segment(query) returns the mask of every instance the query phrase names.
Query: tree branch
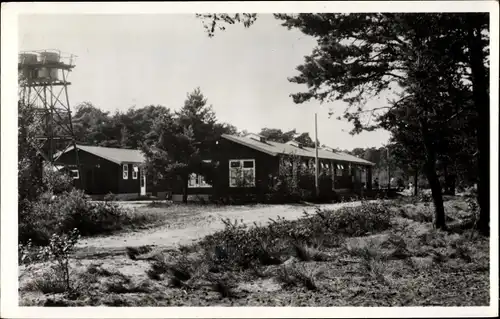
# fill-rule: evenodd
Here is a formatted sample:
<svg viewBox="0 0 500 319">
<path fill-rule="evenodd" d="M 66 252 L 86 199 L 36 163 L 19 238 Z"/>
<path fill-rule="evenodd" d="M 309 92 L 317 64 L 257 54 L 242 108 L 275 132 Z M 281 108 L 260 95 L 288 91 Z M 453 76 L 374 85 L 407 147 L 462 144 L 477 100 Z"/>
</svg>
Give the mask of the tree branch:
<svg viewBox="0 0 500 319">
<path fill-rule="evenodd" d="M 384 75 L 391 76 L 402 80 L 406 80 L 408 79 L 402 76 L 397 75 L 390 72 L 387 72 L 382 75 Z"/>
</svg>

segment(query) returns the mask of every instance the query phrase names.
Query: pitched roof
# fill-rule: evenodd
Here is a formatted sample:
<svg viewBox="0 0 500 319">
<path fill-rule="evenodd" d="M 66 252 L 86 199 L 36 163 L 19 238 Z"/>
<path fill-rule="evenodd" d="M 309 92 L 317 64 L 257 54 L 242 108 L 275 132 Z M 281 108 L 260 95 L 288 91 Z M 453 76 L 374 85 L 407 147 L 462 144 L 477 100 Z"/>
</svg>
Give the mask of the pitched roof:
<svg viewBox="0 0 500 319">
<path fill-rule="evenodd" d="M 280 154 L 292 154 L 304 157 L 315 157 L 315 148 L 305 147 L 300 148 L 292 145 L 270 141 L 261 142 L 251 138 L 232 135 L 223 134 L 222 137 L 228 140 L 268 154 L 272 156 L 276 156 Z M 326 159 L 344 162 L 356 163 L 357 164 L 373 166 L 375 164 L 369 161 L 344 153 L 319 148 L 318 153 L 318 157 L 321 159 Z"/>
<path fill-rule="evenodd" d="M 108 160 L 115 163 L 119 164 L 126 163 L 142 163 L 146 160 L 143 154 L 140 150 L 114 148 L 93 146 L 81 145 L 77 145 L 78 149 L 92 154 Z M 69 148 L 57 155 L 57 157 L 74 149 L 73 145 Z"/>
</svg>

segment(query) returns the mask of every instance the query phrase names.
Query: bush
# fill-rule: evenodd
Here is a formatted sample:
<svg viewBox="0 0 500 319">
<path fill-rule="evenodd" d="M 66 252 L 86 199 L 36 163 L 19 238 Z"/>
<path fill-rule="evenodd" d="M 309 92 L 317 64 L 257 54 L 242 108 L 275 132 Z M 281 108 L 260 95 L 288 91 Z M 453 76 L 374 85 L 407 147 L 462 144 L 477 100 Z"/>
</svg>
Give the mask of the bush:
<svg viewBox="0 0 500 319">
<path fill-rule="evenodd" d="M 57 270 L 61 275 L 59 278 L 64 284 L 67 290 L 71 290 L 70 273 L 69 262 L 71 254 L 80 237 L 78 230 L 75 228 L 67 234 L 57 235 L 59 234 L 53 234 L 47 246 L 40 249 L 40 254 L 42 258 L 51 260 L 55 262 L 55 266 Z"/>
<path fill-rule="evenodd" d="M 279 169 L 278 174 L 270 177 L 271 182 L 268 188 L 270 202 L 297 202 L 305 200 L 327 200 L 332 198 L 333 194 L 331 190 L 332 178 L 327 172 L 320 175 L 320 198 L 315 198 L 314 194 L 315 186 L 314 169 L 303 166 L 303 159 L 295 155 L 289 155 L 280 157 Z"/>
<path fill-rule="evenodd" d="M 412 206 L 408 206 L 408 207 L 400 209 L 400 216 L 404 218 L 410 219 L 419 222 L 424 223 L 428 223 L 433 221 L 433 213 L 430 207 L 426 206 L 422 207 Z"/>
<path fill-rule="evenodd" d="M 106 194 L 103 199 L 108 202 L 109 201 L 117 201 L 118 199 L 117 195 L 114 194 L 110 192 L 111 193 Z"/>
<path fill-rule="evenodd" d="M 280 264 L 284 255 L 297 254 L 300 258 L 321 260 L 327 258 L 314 248 L 321 246 L 329 247 L 338 246 L 340 241 L 338 236 L 362 236 L 368 233 L 386 230 L 391 226 L 391 211 L 381 203 L 364 203 L 359 207 L 348 207 L 334 211 L 323 211 L 319 210 L 313 215 L 306 214 L 302 219 L 292 221 L 286 220 L 279 217 L 266 226 L 259 226 L 249 227 L 236 221 L 224 220 L 225 229 L 217 232 L 204 238 L 200 243 L 213 264 L 213 268 L 219 271 L 230 268 L 239 268 L 248 269 L 257 264 L 267 265 Z"/>
<path fill-rule="evenodd" d="M 70 257 L 80 237 L 78 230 L 74 229 L 66 234 L 53 234 L 47 246 L 44 246 L 37 249 L 31 249 L 31 241 L 26 245 L 19 245 L 20 262 L 24 264 L 28 264 L 35 261 L 47 261 L 51 262 L 50 272 L 44 273 L 41 277 L 37 278 L 28 284 L 28 289 L 35 290 L 39 290 L 45 293 L 55 293 L 71 291 L 73 289 L 70 274 Z"/>
<path fill-rule="evenodd" d="M 258 262 L 262 264 L 277 264 L 281 262 L 279 259 L 279 237 L 274 237 L 267 227 L 257 227 L 249 228 L 244 224 L 238 224 L 237 220 L 234 223 L 229 220 L 222 220 L 225 224 L 225 229 L 208 236 L 199 244 L 205 249 L 208 258 L 212 264 L 212 268 L 216 271 L 223 270 L 228 268 L 241 267 L 245 269 L 249 268 L 254 262 Z"/>
<path fill-rule="evenodd" d="M 71 191 L 73 188 L 73 180 L 67 172 L 61 171 L 55 171 L 50 168 L 45 168 L 43 175 L 43 183 L 45 186 L 47 192 L 55 194 L 55 195 Z"/>
<path fill-rule="evenodd" d="M 19 213 L 19 234 L 20 242 L 24 243 L 31 239 L 34 245 L 47 245 L 53 233 L 66 233 L 76 228 L 82 236 L 86 236 L 107 233 L 122 229 L 127 225 L 131 225 L 133 222 L 127 212 L 116 204 L 111 202 L 95 202 L 89 201 L 87 197 L 82 191 L 73 189 L 72 191 L 63 193 L 57 196 L 52 193 L 44 193 L 34 202 L 28 203 Z"/>
<path fill-rule="evenodd" d="M 418 197 L 421 202 L 426 202 L 424 203 L 430 202 L 432 201 L 432 197 L 430 193 L 425 192 L 421 191 L 418 196 Z"/>
<path fill-rule="evenodd" d="M 344 207 L 333 212 L 323 212 L 322 217 L 323 221 L 329 229 L 335 230 L 340 234 L 348 236 L 361 236 L 372 233 L 383 231 L 391 227 L 391 220 L 392 214 L 389 208 L 384 204 L 382 202 L 370 203 L 363 202 L 360 206 L 354 207 Z"/>
</svg>

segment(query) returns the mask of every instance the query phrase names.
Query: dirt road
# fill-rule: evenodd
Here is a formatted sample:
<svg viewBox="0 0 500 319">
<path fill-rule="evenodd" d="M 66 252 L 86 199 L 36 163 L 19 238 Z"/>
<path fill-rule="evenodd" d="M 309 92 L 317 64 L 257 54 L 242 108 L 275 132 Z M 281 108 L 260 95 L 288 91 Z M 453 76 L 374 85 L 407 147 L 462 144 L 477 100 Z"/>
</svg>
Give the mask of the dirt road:
<svg viewBox="0 0 500 319">
<path fill-rule="evenodd" d="M 247 207 L 240 207 L 234 210 L 225 208 L 218 211 L 214 210 L 202 215 L 198 214 L 191 219 L 187 218 L 181 223 L 176 223 L 147 230 L 126 233 L 103 237 L 95 237 L 81 240 L 78 245 L 78 250 L 82 253 L 96 253 L 99 251 L 121 251 L 128 246 L 137 246 L 150 245 L 165 248 L 189 244 L 207 235 L 225 227 L 221 220 L 227 218 L 234 220 L 242 221 L 247 224 L 251 224 L 255 223 L 264 225 L 268 223 L 270 218 L 274 219 L 279 216 L 288 219 L 296 219 L 302 216 L 304 212 L 313 213 L 317 207 L 325 209 L 336 209 L 347 206 L 357 206 L 361 202 L 350 202 L 348 203 L 343 203 L 316 205 L 260 205 Z"/>
</svg>

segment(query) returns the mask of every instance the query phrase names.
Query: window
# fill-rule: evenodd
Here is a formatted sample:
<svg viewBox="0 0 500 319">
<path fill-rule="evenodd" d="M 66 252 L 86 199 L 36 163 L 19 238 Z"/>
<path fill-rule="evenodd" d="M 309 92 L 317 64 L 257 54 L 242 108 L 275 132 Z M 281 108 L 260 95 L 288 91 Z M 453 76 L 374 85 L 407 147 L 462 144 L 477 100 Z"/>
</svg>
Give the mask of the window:
<svg viewBox="0 0 500 319">
<path fill-rule="evenodd" d="M 188 188 L 206 188 L 211 187 L 213 186 L 207 183 L 202 175 L 199 175 L 195 173 L 192 173 L 190 176 L 188 183 Z"/>
<path fill-rule="evenodd" d="M 252 160 L 229 160 L 229 179 L 230 187 L 251 187 L 255 186 L 255 160 L 251 159 Z"/>
<path fill-rule="evenodd" d="M 128 179 L 128 164 L 123 164 L 123 168 L 122 173 L 123 175 L 123 179 Z"/>
<path fill-rule="evenodd" d="M 188 188 L 190 188 L 195 187 L 196 183 L 196 175 L 197 174 L 193 173 L 191 174 L 190 174 L 188 182 Z"/>
<path fill-rule="evenodd" d="M 198 178 L 198 183 L 200 186 L 201 187 L 212 187 L 211 185 L 206 182 L 204 176 L 199 175 Z"/>
<path fill-rule="evenodd" d="M 133 166 L 132 177 L 133 179 L 137 179 L 138 177 L 138 173 L 139 169 L 138 169 L 137 165 L 135 165 Z"/>
<path fill-rule="evenodd" d="M 204 176 L 194 173 L 192 173 L 189 178 L 188 184 L 188 188 L 205 188 L 212 187 L 212 185 L 208 184 L 205 180 Z M 209 160 L 202 160 L 203 163 L 210 163 L 213 161 Z"/>
<path fill-rule="evenodd" d="M 336 168 L 336 174 L 337 176 L 341 176 L 343 175 L 342 172 L 344 168 L 344 166 L 339 164 L 337 164 L 336 166 L 337 170 Z"/>
<path fill-rule="evenodd" d="M 327 162 L 320 162 L 321 172 L 322 174 L 329 175 L 331 174 L 330 169 L 329 163 Z"/>
<path fill-rule="evenodd" d="M 79 179 L 79 172 L 76 168 L 75 170 L 71 170 L 70 172 L 72 179 Z"/>
</svg>

